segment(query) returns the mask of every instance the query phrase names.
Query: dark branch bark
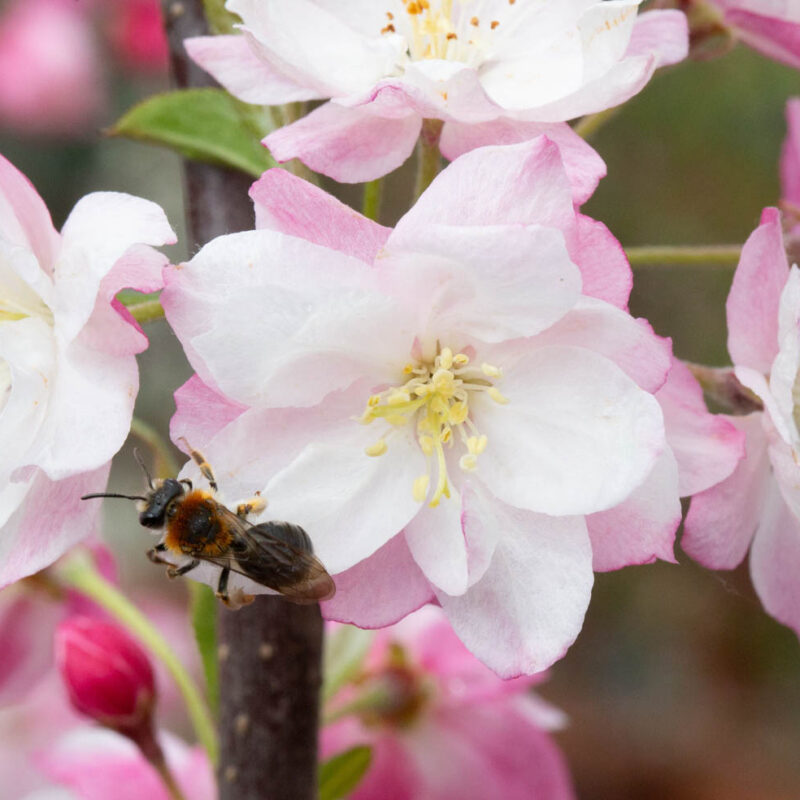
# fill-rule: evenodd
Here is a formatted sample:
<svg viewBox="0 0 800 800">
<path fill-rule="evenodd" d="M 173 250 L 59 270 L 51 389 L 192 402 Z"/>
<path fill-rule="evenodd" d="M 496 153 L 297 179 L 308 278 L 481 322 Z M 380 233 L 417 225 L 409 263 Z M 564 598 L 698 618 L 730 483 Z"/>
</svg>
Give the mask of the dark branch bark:
<svg viewBox="0 0 800 800">
<path fill-rule="evenodd" d="M 297 606 L 277 597 L 259 597 L 252 605 L 235 612 L 222 608 L 218 616 L 220 651 L 220 760 L 218 772 L 221 800 L 313 800 L 316 796 L 316 771 L 319 692 L 321 681 L 322 622 L 318 606 Z M 254 214 L 247 192 L 252 178 L 237 172 L 209 165 L 187 162 L 185 166 L 185 194 L 189 231 L 193 250 L 216 236 L 253 227 Z M 164 6 L 174 79 L 179 88 L 215 85 L 212 79 L 187 59 L 182 39 L 208 33 L 200 0 L 165 0 Z"/>
</svg>

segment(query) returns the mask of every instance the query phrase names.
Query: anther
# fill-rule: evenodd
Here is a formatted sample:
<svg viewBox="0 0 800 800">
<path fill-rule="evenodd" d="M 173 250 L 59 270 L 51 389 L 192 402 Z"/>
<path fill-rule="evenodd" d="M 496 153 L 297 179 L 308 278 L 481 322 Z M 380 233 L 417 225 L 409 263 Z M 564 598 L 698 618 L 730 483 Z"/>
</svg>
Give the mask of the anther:
<svg viewBox="0 0 800 800">
<path fill-rule="evenodd" d="M 499 25 L 499 21 L 495 20 L 491 21 L 490 26 L 491 30 L 495 30 Z"/>
<path fill-rule="evenodd" d="M 388 449 L 385 439 L 382 438 L 371 445 L 366 447 L 365 450 L 366 455 L 373 457 L 382 456 Z"/>
<path fill-rule="evenodd" d="M 413 484 L 413 497 L 416 502 L 424 502 L 425 498 L 426 498 L 429 484 L 429 475 L 425 474 L 416 478 Z"/>
<path fill-rule="evenodd" d="M 507 404 L 509 401 L 496 387 L 492 386 L 486 391 L 491 398 L 493 400 L 499 404 Z"/>
<path fill-rule="evenodd" d="M 487 377 L 496 378 L 502 378 L 502 372 L 499 368 L 492 365 L 484 362 L 481 366 L 481 370 Z"/>
<path fill-rule="evenodd" d="M 470 24 L 475 27 L 479 27 L 479 19 L 477 16 L 473 16 L 470 20 Z"/>
</svg>

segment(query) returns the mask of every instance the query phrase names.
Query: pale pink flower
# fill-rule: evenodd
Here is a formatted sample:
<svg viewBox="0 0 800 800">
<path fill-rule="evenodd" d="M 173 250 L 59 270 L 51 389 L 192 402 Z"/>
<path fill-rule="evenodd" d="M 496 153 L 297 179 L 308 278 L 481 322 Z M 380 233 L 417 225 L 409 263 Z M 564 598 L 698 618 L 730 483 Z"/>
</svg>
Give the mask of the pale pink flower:
<svg viewBox="0 0 800 800">
<path fill-rule="evenodd" d="M 329 704 L 331 713 L 376 691 L 383 699 L 323 728 L 321 742 L 323 757 L 329 757 L 350 747 L 366 744 L 372 748 L 371 767 L 350 797 L 354 800 L 447 800 L 483 800 L 494 796 L 510 800 L 571 800 L 575 797 L 564 758 L 547 732 L 564 724 L 564 716 L 529 692 L 534 682 L 529 677 L 503 681 L 476 660 L 455 636 L 439 608 L 427 607 L 406 618 L 400 624 L 379 632 L 371 642 L 365 661 Z M 332 642 L 347 630 L 332 630 Z"/>
<path fill-rule="evenodd" d="M 735 38 L 768 57 L 796 68 L 800 68 L 800 0 L 704 0 L 700 5 L 707 4 L 718 9 L 722 25 L 730 29 Z"/>
<path fill-rule="evenodd" d="M 682 542 L 684 549 L 699 562 L 714 569 L 733 569 L 751 548 L 750 567 L 754 587 L 768 612 L 800 634 L 800 585 L 796 579 L 800 568 L 800 504 L 798 496 L 800 443 L 795 388 L 800 362 L 800 273 L 796 266 L 789 269 L 781 231 L 780 214 L 774 209 L 765 209 L 760 225 L 745 244 L 727 303 L 729 335 L 728 346 L 737 378 L 760 398 L 766 410 L 729 419 L 746 434 L 747 455 L 728 479 L 693 498 Z"/>
<path fill-rule="evenodd" d="M 103 102 L 100 60 L 87 12 L 82 4 L 63 0 L 13 0 L 5 6 L 0 18 L 0 126 L 39 133 L 57 134 L 84 131 L 97 124 L 97 116 Z"/>
<path fill-rule="evenodd" d="M 781 204 L 785 212 L 790 233 L 796 237 L 800 237 L 800 97 L 790 99 L 786 106 L 787 135 L 783 145 L 780 164 L 781 192 Z"/>
<path fill-rule="evenodd" d="M 149 247 L 176 240 L 160 207 L 146 200 L 119 193 L 93 193 L 80 200 L 58 234 L 41 198 L 24 176 L 0 156 L 0 443 L 0 587 L 44 568 L 91 532 L 99 507 L 79 501 L 80 496 L 104 486 L 110 460 L 126 438 L 139 382 L 135 354 L 146 348 L 146 337 L 114 295 L 125 286 L 149 292 L 160 287 L 165 257 Z"/>
<path fill-rule="evenodd" d="M 448 0 L 351 0 L 345 4 L 321 0 L 228 0 L 227 7 L 243 19 L 243 34 L 187 39 L 187 52 L 236 96 L 247 102 L 270 105 L 314 99 L 331 99 L 306 117 L 269 135 L 264 141 L 279 162 L 298 157 L 312 169 L 344 182 L 370 181 L 395 169 L 412 153 L 424 118 L 444 120 L 440 149 L 449 160 L 478 145 L 519 142 L 545 132 L 580 160 L 599 159 L 563 122 L 622 103 L 642 89 L 657 67 L 684 59 L 688 46 L 686 21 L 682 13 L 670 10 L 646 13 L 637 19 L 639 0 L 561 0 L 557 3 L 487 0 L 474 5 Z"/>
<path fill-rule="evenodd" d="M 434 598 L 442 605 L 461 639 L 483 661 L 505 677 L 541 670 L 561 656 L 580 630 L 592 583 L 592 546 L 585 516 L 615 508 L 652 478 L 643 502 L 663 497 L 662 481 L 672 480 L 672 507 L 677 510 L 677 470 L 667 463 L 661 477 L 651 475 L 665 449 L 662 413 L 652 393 L 661 388 L 672 363 L 668 345 L 622 310 L 630 285 L 630 270 L 620 247 L 603 225 L 577 214 L 557 148 L 544 137 L 524 144 L 475 150 L 448 166 L 392 231 L 381 227 L 282 170 L 271 170 L 253 188 L 258 230 L 217 238 L 187 263 L 166 271 L 165 311 L 202 383 L 195 379 L 178 393 L 173 432 L 205 450 L 230 500 L 264 490 L 273 517 L 291 520 L 307 529 L 324 564 L 337 575 L 338 595 L 326 605 L 327 616 L 369 627 L 388 625 Z M 618 563 L 640 563 L 664 552 L 630 532 L 604 538 Z M 213 582 L 212 570 L 197 575 Z"/>
</svg>

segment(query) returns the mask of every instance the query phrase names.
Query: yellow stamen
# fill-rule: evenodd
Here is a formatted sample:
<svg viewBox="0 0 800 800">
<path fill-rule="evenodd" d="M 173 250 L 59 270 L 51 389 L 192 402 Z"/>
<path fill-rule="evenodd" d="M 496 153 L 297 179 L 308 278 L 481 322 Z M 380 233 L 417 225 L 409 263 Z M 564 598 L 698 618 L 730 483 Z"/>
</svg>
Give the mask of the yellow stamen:
<svg viewBox="0 0 800 800">
<path fill-rule="evenodd" d="M 487 391 L 492 400 L 493 400 L 499 404 L 507 404 L 509 401 L 496 387 L 492 386 Z"/>
<path fill-rule="evenodd" d="M 386 441 L 382 438 L 373 444 L 365 448 L 366 455 L 373 457 L 381 456 L 387 451 L 388 447 Z"/>
<path fill-rule="evenodd" d="M 429 474 L 423 474 L 415 479 L 413 486 L 413 497 L 416 502 L 424 502 L 427 494 L 430 478 Z"/>
</svg>

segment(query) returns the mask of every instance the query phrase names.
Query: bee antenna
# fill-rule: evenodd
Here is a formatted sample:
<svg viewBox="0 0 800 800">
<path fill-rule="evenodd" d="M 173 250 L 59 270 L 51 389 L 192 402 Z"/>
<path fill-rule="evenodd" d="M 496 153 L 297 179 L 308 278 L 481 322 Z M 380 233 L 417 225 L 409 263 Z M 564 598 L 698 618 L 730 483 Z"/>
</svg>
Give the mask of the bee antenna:
<svg viewBox="0 0 800 800">
<path fill-rule="evenodd" d="M 84 500 L 96 498 L 117 498 L 133 500 L 139 500 L 146 501 L 147 498 L 140 496 L 132 496 L 115 493 L 93 493 L 81 497 L 81 500 Z"/>
<path fill-rule="evenodd" d="M 133 451 L 134 456 L 137 462 L 142 469 L 145 475 L 150 489 L 154 489 L 154 487 L 151 475 L 147 467 L 142 458 L 138 448 L 134 448 Z"/>
</svg>

